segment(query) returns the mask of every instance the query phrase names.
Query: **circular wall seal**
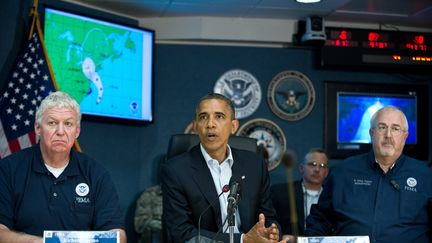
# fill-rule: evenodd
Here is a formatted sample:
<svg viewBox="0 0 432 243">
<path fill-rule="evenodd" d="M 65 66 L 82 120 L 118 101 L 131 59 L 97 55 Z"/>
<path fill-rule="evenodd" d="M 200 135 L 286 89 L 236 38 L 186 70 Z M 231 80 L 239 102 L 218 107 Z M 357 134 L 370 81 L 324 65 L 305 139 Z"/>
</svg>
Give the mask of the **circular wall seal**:
<svg viewBox="0 0 432 243">
<path fill-rule="evenodd" d="M 241 119 L 249 116 L 254 113 L 257 109 L 261 101 L 261 88 L 256 78 L 251 74 L 245 71 L 236 69 L 225 72 L 217 81 L 214 87 L 214 92 L 221 94 L 229 98 L 233 103 L 235 107 L 235 113 L 236 119 Z"/>
<path fill-rule="evenodd" d="M 294 121 L 302 119 L 310 113 L 313 108 L 315 101 L 315 91 L 311 81 L 310 81 L 308 77 L 301 73 L 296 71 L 283 71 L 276 75 L 269 84 L 267 94 L 268 103 L 273 113 L 274 113 L 281 118 L 290 121 Z"/>
<path fill-rule="evenodd" d="M 262 145 L 267 151 L 269 156 L 268 161 L 268 170 L 271 170 L 275 168 L 279 165 L 281 158 L 286 149 L 286 139 L 284 134 L 282 130 L 278 125 L 271 121 L 267 119 L 254 119 L 247 122 L 241 126 L 236 135 L 245 136 L 257 139 L 258 146 Z"/>
</svg>

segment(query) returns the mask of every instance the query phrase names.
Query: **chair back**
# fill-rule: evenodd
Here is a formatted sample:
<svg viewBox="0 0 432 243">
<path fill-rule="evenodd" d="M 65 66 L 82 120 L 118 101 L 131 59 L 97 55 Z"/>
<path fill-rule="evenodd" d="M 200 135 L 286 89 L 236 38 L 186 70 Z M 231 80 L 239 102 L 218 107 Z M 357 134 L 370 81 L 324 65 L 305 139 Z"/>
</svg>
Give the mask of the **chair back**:
<svg viewBox="0 0 432 243">
<path fill-rule="evenodd" d="M 175 156 L 186 152 L 196 145 L 199 144 L 199 140 L 197 134 L 176 134 L 171 137 L 169 142 L 167 154 L 165 159 L 169 159 Z M 231 147 L 238 149 L 247 150 L 256 153 L 257 151 L 257 140 L 253 138 L 247 137 L 231 135 L 228 142 Z"/>
</svg>

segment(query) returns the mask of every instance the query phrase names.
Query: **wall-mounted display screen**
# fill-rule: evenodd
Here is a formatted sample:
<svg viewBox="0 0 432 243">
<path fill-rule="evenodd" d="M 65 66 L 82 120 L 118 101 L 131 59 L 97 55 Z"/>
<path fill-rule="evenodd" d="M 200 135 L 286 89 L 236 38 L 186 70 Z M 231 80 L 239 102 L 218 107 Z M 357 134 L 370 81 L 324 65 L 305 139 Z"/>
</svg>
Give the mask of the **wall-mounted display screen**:
<svg viewBox="0 0 432 243">
<path fill-rule="evenodd" d="M 338 92 L 337 97 L 337 143 L 371 143 L 371 139 L 369 133 L 371 116 L 378 110 L 389 105 L 395 106 L 402 110 L 408 119 L 409 134 L 405 144 L 417 144 L 417 97 L 415 93 L 411 95 L 383 94 L 379 94 L 355 92 Z"/>
<path fill-rule="evenodd" d="M 85 115 L 107 118 L 148 122 L 153 120 L 152 93 L 153 79 L 154 31 L 147 29 L 129 26 L 109 21 L 105 21 L 74 13 L 54 9 L 46 7 L 44 14 L 44 38 L 47 51 L 59 90 L 67 92 L 77 100 L 81 107 L 81 111 Z"/>
</svg>

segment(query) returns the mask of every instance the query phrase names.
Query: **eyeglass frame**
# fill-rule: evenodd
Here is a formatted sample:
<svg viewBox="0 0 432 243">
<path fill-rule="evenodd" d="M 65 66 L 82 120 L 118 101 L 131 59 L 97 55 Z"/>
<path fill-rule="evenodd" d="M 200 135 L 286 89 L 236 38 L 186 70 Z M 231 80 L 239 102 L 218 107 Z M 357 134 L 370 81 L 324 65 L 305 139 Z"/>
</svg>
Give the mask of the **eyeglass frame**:
<svg viewBox="0 0 432 243">
<path fill-rule="evenodd" d="M 383 135 L 387 134 L 389 127 L 390 129 L 390 133 L 391 135 L 396 137 L 401 135 L 406 132 L 407 132 L 407 130 L 402 128 L 402 127 L 398 125 L 394 126 L 396 125 L 389 126 L 385 124 L 378 124 L 378 125 L 373 127 L 373 129 L 379 133 L 379 134 Z"/>
<path fill-rule="evenodd" d="M 304 164 L 311 167 L 315 168 L 318 167 L 318 168 L 327 169 L 328 167 L 328 163 L 321 162 L 321 163 L 314 161 L 308 161 L 310 162 L 305 162 Z"/>
</svg>

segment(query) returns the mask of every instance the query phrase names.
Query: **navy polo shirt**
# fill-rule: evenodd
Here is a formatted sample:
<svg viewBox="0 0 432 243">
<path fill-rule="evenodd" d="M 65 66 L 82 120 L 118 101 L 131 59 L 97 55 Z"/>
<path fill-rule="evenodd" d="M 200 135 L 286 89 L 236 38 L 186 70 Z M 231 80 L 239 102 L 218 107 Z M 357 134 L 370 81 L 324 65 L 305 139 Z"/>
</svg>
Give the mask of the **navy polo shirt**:
<svg viewBox="0 0 432 243">
<path fill-rule="evenodd" d="M 432 219 L 430 214 L 432 210 L 432 170 L 424 163 L 402 154 L 395 163 L 394 167 L 385 174 L 376 162 L 373 150 L 370 153 L 351 157 L 331 169 L 318 203 L 314 206 L 307 220 L 306 235 L 369 235 L 371 243 L 416 242 L 431 242 Z"/>
<path fill-rule="evenodd" d="M 39 146 L 37 145 L 9 156 L 0 161 L 0 223 L 15 231 L 42 236 L 44 230 L 108 230 L 116 228 L 124 228 L 124 221 L 115 187 L 108 173 L 100 164 L 81 153 L 72 150 L 69 163 L 61 175 L 57 179 L 47 169 L 43 162 Z"/>
</svg>

